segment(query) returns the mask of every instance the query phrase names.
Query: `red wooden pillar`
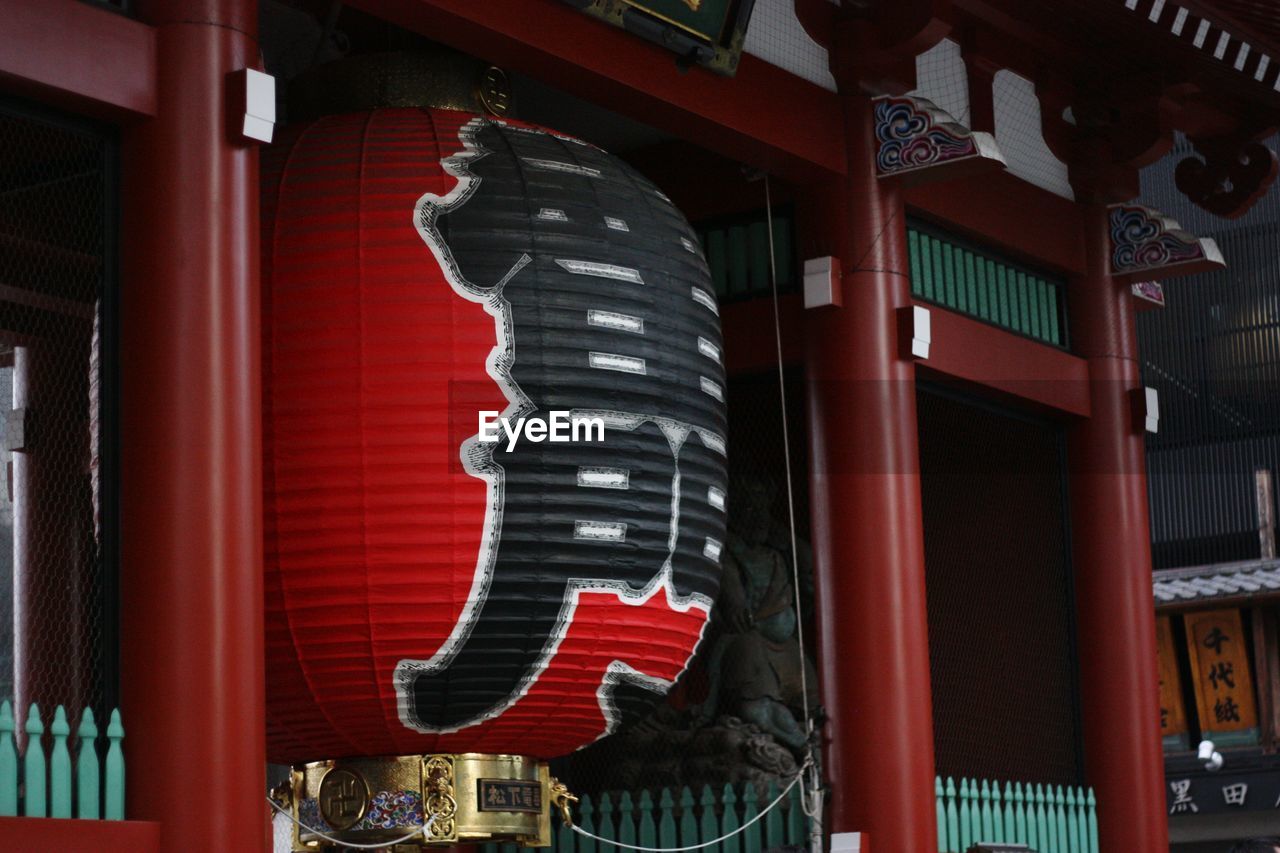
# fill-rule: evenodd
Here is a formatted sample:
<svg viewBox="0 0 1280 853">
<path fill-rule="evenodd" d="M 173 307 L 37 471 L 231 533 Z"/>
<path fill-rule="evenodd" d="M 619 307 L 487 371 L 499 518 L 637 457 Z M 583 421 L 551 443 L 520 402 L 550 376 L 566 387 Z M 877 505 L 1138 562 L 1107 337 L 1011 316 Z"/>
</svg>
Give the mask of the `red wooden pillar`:
<svg viewBox="0 0 1280 853">
<path fill-rule="evenodd" d="M 1075 424 L 1069 432 L 1070 483 L 1082 707 L 1088 780 L 1097 793 L 1102 853 L 1168 850 L 1159 719 L 1158 686 L 1143 430 L 1132 403 L 1140 386 L 1133 302 L 1128 290 L 1110 277 L 1110 237 L 1106 207 L 1095 204 L 1088 213 L 1085 238 L 1088 274 L 1072 283 L 1069 308 L 1074 349 L 1089 362 L 1091 417 Z"/>
<path fill-rule="evenodd" d="M 858 96 L 844 96 L 849 165 L 847 182 L 825 191 L 826 208 L 818 215 L 832 228 L 832 249 L 843 261 L 843 306 L 814 309 L 806 313 L 806 372 L 809 406 L 811 480 L 823 703 L 829 714 L 825 774 L 831 785 L 831 831 L 867 831 L 875 853 L 917 853 L 936 849 L 933 740 L 914 373 L 914 366 L 898 354 L 896 310 L 911 303 L 903 201 L 898 183 L 876 179 L 874 132 L 870 101 Z"/>
<path fill-rule="evenodd" d="M 238 136 L 239 122 L 230 105 L 231 73 L 257 64 L 255 0 L 137 0 L 138 15 L 157 29 L 157 117 L 125 129 L 123 138 L 122 402 L 122 686 L 127 749 L 130 817 L 161 822 L 163 850 L 260 851 L 267 849 L 261 554 L 258 199 L 256 147 Z"/>
</svg>

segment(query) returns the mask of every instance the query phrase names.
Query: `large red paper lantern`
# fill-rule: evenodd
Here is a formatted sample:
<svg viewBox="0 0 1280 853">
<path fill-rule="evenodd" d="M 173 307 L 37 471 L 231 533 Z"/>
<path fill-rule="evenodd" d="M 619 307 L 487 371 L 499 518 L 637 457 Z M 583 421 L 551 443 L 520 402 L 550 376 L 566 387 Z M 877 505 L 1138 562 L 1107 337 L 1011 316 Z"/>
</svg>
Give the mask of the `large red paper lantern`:
<svg viewBox="0 0 1280 853">
<path fill-rule="evenodd" d="M 472 751 L 549 757 L 569 752 L 650 707 L 682 672 L 702 636 L 717 589 L 725 503 L 725 415 L 718 315 L 707 268 L 691 228 L 666 197 L 632 169 L 591 145 L 537 128 L 438 109 L 386 109 L 321 119 L 291 133 L 263 157 L 263 324 L 266 584 L 269 756 L 280 763 L 349 756 Z M 516 418 L 597 417 L 605 427 L 601 441 L 478 441 L 480 411 Z"/>
</svg>

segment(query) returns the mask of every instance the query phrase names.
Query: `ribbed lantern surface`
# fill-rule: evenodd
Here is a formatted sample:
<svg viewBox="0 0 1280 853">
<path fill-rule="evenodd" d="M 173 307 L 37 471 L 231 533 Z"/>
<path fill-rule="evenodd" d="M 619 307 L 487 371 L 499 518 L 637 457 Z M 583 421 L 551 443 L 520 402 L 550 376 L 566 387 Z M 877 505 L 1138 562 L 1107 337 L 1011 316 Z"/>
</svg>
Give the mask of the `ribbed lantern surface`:
<svg viewBox="0 0 1280 853">
<path fill-rule="evenodd" d="M 448 111 L 389 109 L 322 119 L 290 134 L 263 156 L 263 327 L 266 579 L 269 756 L 280 763 L 361 755 L 475 751 L 549 757 L 569 752 L 652 705 L 684 669 L 703 632 L 718 584 L 726 483 L 724 382 L 718 315 L 707 268 L 688 223 L 661 192 L 626 165 L 592 146 L 545 130 Z M 481 411 L 528 419 L 600 418 L 603 436 L 581 429 L 575 441 L 479 441 Z"/>
</svg>

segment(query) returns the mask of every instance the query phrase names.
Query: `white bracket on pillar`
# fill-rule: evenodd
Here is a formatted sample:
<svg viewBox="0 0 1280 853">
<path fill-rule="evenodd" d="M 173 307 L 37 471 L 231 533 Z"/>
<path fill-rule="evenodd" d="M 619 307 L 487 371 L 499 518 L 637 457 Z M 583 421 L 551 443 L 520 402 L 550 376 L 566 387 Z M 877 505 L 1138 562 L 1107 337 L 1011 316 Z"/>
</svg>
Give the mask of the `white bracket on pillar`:
<svg viewBox="0 0 1280 853">
<path fill-rule="evenodd" d="M 272 142 L 276 113 L 276 101 L 275 78 L 271 75 L 252 69 L 245 69 L 236 73 L 235 92 L 238 101 L 242 97 L 243 111 L 240 126 L 241 134 L 246 138 L 266 143 Z"/>
<path fill-rule="evenodd" d="M 918 305 L 912 306 L 913 332 L 911 344 L 911 353 L 913 357 L 928 360 L 932 340 L 931 325 L 931 314 L 929 309 Z"/>
<path fill-rule="evenodd" d="M 839 259 L 828 256 L 805 260 L 803 270 L 803 289 L 804 305 L 805 309 L 830 306 L 842 306 L 841 267 Z"/>
<path fill-rule="evenodd" d="M 865 833 L 857 832 L 845 832 L 841 833 L 832 833 L 830 843 L 830 853 L 870 853 L 870 847 Z"/>
<path fill-rule="evenodd" d="M 1157 433 L 1160 419 L 1158 393 L 1156 389 L 1148 386 L 1137 390 L 1137 399 L 1139 403 L 1139 417 L 1146 432 Z"/>
<path fill-rule="evenodd" d="M 925 360 L 929 359 L 932 340 L 930 308 L 918 305 L 913 305 L 899 309 L 899 339 L 901 343 L 902 357 L 907 358 Z"/>
</svg>

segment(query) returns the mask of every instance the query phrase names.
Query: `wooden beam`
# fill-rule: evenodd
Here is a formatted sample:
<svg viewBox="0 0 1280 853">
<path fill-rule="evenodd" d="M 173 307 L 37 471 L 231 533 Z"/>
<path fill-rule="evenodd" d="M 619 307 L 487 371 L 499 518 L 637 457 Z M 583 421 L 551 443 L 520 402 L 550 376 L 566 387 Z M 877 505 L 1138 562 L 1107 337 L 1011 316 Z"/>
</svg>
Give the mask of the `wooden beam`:
<svg viewBox="0 0 1280 853">
<path fill-rule="evenodd" d="M 1261 743 L 1265 752 L 1274 752 L 1277 745 L 1277 736 L 1280 732 L 1280 649 L 1277 644 L 1277 631 L 1276 612 L 1273 606 L 1261 605 L 1251 608 L 1258 705 Z"/>
<path fill-rule="evenodd" d="M 355 0 L 350 4 L 376 16 L 615 111 L 738 160 L 798 181 L 821 180 L 846 171 L 843 120 L 837 95 L 752 56 L 743 56 L 735 78 L 723 77 L 698 67 L 683 71 L 677 68 L 675 55 L 633 35 L 593 19 L 556 0 Z"/>
<path fill-rule="evenodd" d="M 1168 23 L 1176 16 L 1175 4 L 1165 4 L 1161 24 L 1152 23 L 1145 14 L 1137 14 L 1117 0 L 1073 0 L 1061 3 L 1029 3 L 1024 0 L 954 0 L 948 19 L 960 30 L 976 22 L 991 35 L 983 41 L 982 54 L 1040 85 L 1052 78 L 1063 84 L 1090 78 L 1122 82 L 1154 76 L 1163 81 L 1167 90 L 1177 89 L 1182 97 L 1194 91 L 1207 96 L 1221 118 L 1235 123 L 1245 112 L 1269 125 L 1280 108 L 1280 96 L 1271 85 L 1255 81 L 1252 61 L 1261 53 L 1256 46 L 1244 70 L 1236 70 L 1233 62 L 1215 59 L 1212 49 L 1195 49 L 1191 40 L 1197 26 L 1190 23 L 1180 39 L 1171 34 Z M 1195 135 L 1200 120 L 1197 115 L 1173 116 L 1176 128 Z M 1247 29 L 1232 30 L 1236 39 L 1244 39 Z"/>
<path fill-rule="evenodd" d="M 27 817 L 0 817 L 0 837 L 5 838 L 5 849 L 13 851 L 28 851 L 69 850 L 90 848 L 98 853 L 157 853 L 161 849 L 158 823 L 141 821 L 58 819 Z"/>
<path fill-rule="evenodd" d="M 153 28 L 119 13 L 77 0 L 0 0 L 0 89 L 76 112 L 112 121 L 154 115 L 156 108 L 156 48 Z"/>
<path fill-rule="evenodd" d="M 1002 172 L 932 185 L 909 188 L 904 192 L 909 212 L 934 222 L 949 231 L 999 250 L 1003 254 L 1023 260 L 1034 267 L 1066 276 L 1079 275 L 1084 269 L 1081 209 L 1079 205 L 1033 185 L 1007 172 Z"/>
<path fill-rule="evenodd" d="M 932 343 L 927 361 L 918 361 L 919 369 L 933 378 L 954 379 L 996 398 L 1019 401 L 1036 409 L 1056 414 L 1086 417 L 1091 413 L 1088 364 L 1084 359 L 931 304 L 917 303 L 929 309 L 931 316 Z"/>
<path fill-rule="evenodd" d="M 937 380 L 957 380 L 982 394 L 1055 415 L 1087 417 L 1090 412 L 1088 367 L 1086 361 L 1056 348 L 1048 346 L 931 304 L 918 303 L 931 310 L 933 344 L 928 361 L 918 361 L 921 370 Z M 775 369 L 777 360 L 771 299 L 762 298 L 725 305 L 721 308 L 726 369 L 730 376 Z M 782 325 L 784 365 L 796 365 L 802 361 L 802 326 L 804 310 L 799 294 L 787 294 L 778 300 Z M 823 308 L 819 311 L 841 311 L 847 308 Z"/>
</svg>

